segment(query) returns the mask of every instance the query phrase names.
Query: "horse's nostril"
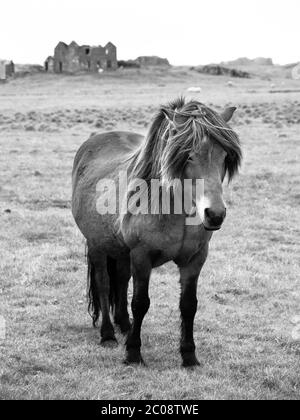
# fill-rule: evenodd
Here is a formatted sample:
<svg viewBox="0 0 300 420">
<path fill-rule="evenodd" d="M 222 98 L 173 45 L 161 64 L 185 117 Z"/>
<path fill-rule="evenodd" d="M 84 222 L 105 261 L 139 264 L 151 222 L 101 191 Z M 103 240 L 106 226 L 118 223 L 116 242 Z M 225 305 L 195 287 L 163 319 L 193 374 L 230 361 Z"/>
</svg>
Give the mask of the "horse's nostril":
<svg viewBox="0 0 300 420">
<path fill-rule="evenodd" d="M 215 214 L 211 209 L 207 208 L 205 210 L 205 214 L 206 218 L 210 219 L 214 217 L 215 215 Z"/>
<path fill-rule="evenodd" d="M 226 209 L 217 212 L 209 208 L 205 209 L 205 216 L 209 224 L 213 226 L 220 226 L 223 222 L 225 218 L 226 214 Z"/>
</svg>

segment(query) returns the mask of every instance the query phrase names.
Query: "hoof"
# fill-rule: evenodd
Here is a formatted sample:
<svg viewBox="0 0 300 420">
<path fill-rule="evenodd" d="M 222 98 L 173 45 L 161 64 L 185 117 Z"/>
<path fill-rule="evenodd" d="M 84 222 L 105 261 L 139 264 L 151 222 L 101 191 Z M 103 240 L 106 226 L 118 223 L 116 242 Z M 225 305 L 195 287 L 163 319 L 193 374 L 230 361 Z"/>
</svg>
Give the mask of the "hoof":
<svg viewBox="0 0 300 420">
<path fill-rule="evenodd" d="M 201 365 L 196 356 L 195 353 L 186 353 L 182 355 L 183 361 L 182 366 L 186 368 L 191 367 L 201 366 Z"/>
<path fill-rule="evenodd" d="M 138 365 L 146 367 L 146 365 L 141 355 L 140 351 L 135 350 L 131 350 L 126 352 L 126 356 L 124 362 L 125 365 L 130 365 L 135 364 L 133 365 Z"/>
<path fill-rule="evenodd" d="M 100 342 L 100 345 L 105 348 L 114 348 L 118 347 L 118 340 L 117 342 L 116 338 L 102 338 Z"/>
</svg>

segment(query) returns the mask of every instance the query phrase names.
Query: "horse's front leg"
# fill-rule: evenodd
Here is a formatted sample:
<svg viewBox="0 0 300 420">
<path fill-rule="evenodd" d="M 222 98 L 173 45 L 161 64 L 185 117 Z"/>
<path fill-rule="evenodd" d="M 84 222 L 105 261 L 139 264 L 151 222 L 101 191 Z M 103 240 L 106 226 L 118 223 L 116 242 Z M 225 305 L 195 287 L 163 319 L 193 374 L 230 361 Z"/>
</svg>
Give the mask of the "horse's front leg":
<svg viewBox="0 0 300 420">
<path fill-rule="evenodd" d="M 131 325 L 128 312 L 128 284 L 131 277 L 130 257 L 118 260 L 116 265 L 117 271 L 116 276 L 116 280 L 118 283 L 119 292 L 117 298 L 115 313 L 114 318 L 116 323 L 120 328 L 123 334 L 130 332 Z"/>
<path fill-rule="evenodd" d="M 125 364 L 144 364 L 140 351 L 141 347 L 141 329 L 143 320 L 150 306 L 150 300 L 148 291 L 149 289 L 149 281 L 152 268 L 150 259 L 146 255 L 138 250 L 131 253 L 131 267 L 133 279 L 133 296 L 132 303 L 133 323 L 126 342 L 126 353 Z"/>
<path fill-rule="evenodd" d="M 187 367 L 200 365 L 195 353 L 194 330 L 194 320 L 197 310 L 198 301 L 197 300 L 197 288 L 198 280 L 201 270 L 206 258 L 207 254 L 206 252 L 205 255 L 200 255 L 193 259 L 187 266 L 179 267 L 180 273 L 181 294 L 180 298 L 181 324 L 181 335 L 180 350 L 183 362 L 183 366 Z"/>
</svg>

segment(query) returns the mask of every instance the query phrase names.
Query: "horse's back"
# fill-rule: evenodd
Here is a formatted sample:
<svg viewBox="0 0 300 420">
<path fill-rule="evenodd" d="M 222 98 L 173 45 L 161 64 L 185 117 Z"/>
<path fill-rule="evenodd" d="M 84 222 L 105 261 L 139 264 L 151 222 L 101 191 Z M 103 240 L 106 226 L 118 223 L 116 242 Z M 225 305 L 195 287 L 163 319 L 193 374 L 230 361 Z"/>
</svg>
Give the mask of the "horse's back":
<svg viewBox="0 0 300 420">
<path fill-rule="evenodd" d="M 73 182 L 75 177 L 75 184 L 76 182 L 76 177 L 80 177 L 83 173 L 85 169 L 91 169 L 91 168 L 95 162 L 95 172 L 105 172 L 105 169 L 109 170 L 113 170 L 115 166 L 121 163 L 137 149 L 143 140 L 143 136 L 135 133 L 115 131 L 117 132 L 100 133 L 100 134 L 91 136 L 87 141 L 82 144 L 77 153 L 74 161 L 73 172 Z"/>
<path fill-rule="evenodd" d="M 140 145 L 143 140 L 143 136 L 135 133 L 125 132 L 119 132 L 110 132 L 92 136 L 79 148 L 74 161 L 73 170 L 73 194 L 79 183 L 89 185 L 94 182 L 97 182 L 101 179 L 108 177 L 112 177 L 113 173 L 129 158 Z"/>
</svg>

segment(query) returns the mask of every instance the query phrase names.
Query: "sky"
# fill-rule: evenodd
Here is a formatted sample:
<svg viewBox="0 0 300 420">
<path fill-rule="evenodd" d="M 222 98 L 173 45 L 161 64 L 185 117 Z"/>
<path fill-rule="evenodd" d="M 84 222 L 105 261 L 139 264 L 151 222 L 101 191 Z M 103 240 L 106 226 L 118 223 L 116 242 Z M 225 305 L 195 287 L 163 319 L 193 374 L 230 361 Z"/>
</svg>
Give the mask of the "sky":
<svg viewBox="0 0 300 420">
<path fill-rule="evenodd" d="M 71 0 L 0 0 L 0 59 L 11 59 L 16 63 L 32 63 L 43 64 L 46 57 L 53 54 L 54 48 L 59 41 L 69 43 L 73 40 L 80 44 L 105 45 L 109 40 L 118 47 L 118 59 L 133 59 L 141 55 L 157 55 L 168 58 L 172 65 L 193 65 L 213 63 L 235 59 L 239 57 L 270 57 L 278 64 L 300 62 L 300 0 L 294 0 Z"/>
</svg>

